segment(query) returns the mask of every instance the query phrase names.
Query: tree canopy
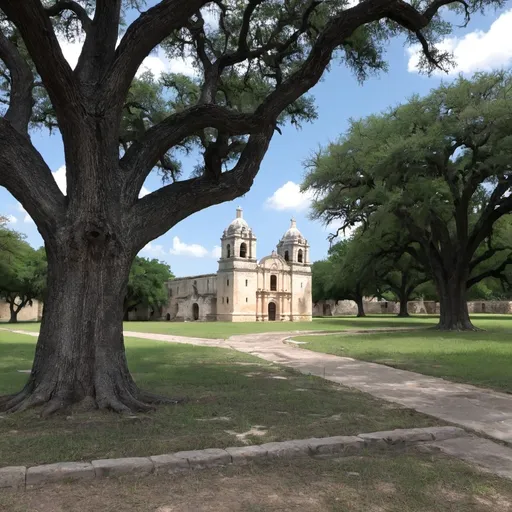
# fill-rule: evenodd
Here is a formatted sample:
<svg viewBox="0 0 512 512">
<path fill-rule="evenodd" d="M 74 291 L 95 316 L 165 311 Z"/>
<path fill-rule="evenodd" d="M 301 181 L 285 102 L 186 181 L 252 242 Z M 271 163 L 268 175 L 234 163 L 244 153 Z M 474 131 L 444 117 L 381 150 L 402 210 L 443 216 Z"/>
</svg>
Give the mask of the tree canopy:
<svg viewBox="0 0 512 512">
<path fill-rule="evenodd" d="M 125 317 L 131 311 L 139 306 L 143 306 L 152 310 L 156 310 L 167 303 L 168 299 L 168 290 L 166 286 L 167 281 L 174 277 L 168 264 L 161 262 L 156 259 L 149 259 L 137 256 L 134 261 L 131 268 L 130 273 L 126 296 L 124 302 L 124 307 Z"/>
<path fill-rule="evenodd" d="M 361 120 L 352 120 L 348 131 L 339 140 L 319 152 L 311 161 L 304 187 L 317 193 L 313 215 L 326 221 L 341 219 L 344 226 L 357 223 L 367 226 L 383 226 L 397 221 L 408 236 L 407 251 L 430 272 L 436 283 L 441 303 L 441 328 L 471 328 L 465 300 L 467 287 L 482 279 L 473 272 L 485 261 L 503 251 L 494 242 L 496 221 L 512 212 L 512 197 L 510 193 L 512 163 L 512 76 L 507 71 L 488 74 L 478 74 L 471 80 L 461 77 L 451 84 L 443 85 L 423 98 L 415 96 L 407 103 Z"/>
</svg>

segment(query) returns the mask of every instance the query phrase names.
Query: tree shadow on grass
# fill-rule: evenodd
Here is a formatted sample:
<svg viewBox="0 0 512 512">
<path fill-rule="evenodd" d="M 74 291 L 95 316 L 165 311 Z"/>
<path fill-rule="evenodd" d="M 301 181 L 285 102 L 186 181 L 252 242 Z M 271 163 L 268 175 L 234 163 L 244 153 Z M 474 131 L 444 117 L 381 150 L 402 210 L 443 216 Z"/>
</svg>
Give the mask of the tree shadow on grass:
<svg viewBox="0 0 512 512">
<path fill-rule="evenodd" d="M 225 349 L 160 343 L 143 340 L 126 339 L 129 367 L 138 385 L 151 391 L 169 396 L 187 396 L 188 402 L 183 405 L 158 407 L 155 412 L 128 417 L 105 411 L 73 411 L 42 420 L 36 410 L 5 416 L 0 421 L 0 465 L 49 463 L 66 460 L 91 460 L 99 458 L 154 455 L 182 450 L 240 445 L 241 441 L 228 432 L 245 433 L 260 424 L 267 433 L 256 442 L 337 435 L 352 435 L 362 432 L 434 425 L 439 422 L 408 409 L 398 408 L 360 392 L 268 363 L 252 356 Z M 27 375 L 16 373 L 20 366 L 30 367 L 35 340 L 31 343 L 25 341 L 6 341 L 0 343 L 0 393 L 19 391 L 26 381 Z"/>
</svg>

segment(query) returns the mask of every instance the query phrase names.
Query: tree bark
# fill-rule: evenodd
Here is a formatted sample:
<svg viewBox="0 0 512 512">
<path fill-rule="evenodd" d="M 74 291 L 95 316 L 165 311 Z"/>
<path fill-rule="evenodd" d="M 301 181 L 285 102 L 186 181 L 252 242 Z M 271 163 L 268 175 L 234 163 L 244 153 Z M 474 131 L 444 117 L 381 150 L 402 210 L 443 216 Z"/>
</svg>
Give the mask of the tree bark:
<svg viewBox="0 0 512 512">
<path fill-rule="evenodd" d="M 19 394 L 0 399 L 0 409 L 10 412 L 20 411 L 35 406 L 44 405 L 43 417 L 80 401 L 101 409 L 106 408 L 125 413 L 151 410 L 153 403 L 177 402 L 140 391 L 131 377 L 126 360 L 123 333 L 123 306 L 132 258 L 131 253 L 121 251 L 112 236 L 97 239 L 81 244 L 47 244 L 48 264 L 48 293 L 32 370 L 28 383 Z"/>
<path fill-rule="evenodd" d="M 17 323 L 17 315 L 19 311 L 19 309 L 15 308 L 13 302 L 10 302 L 9 304 L 10 314 L 10 318 L 8 323 Z"/>
<path fill-rule="evenodd" d="M 357 307 L 357 317 L 365 317 L 366 315 L 364 309 L 363 301 L 363 297 L 362 296 L 358 296 L 355 300 Z"/>
<path fill-rule="evenodd" d="M 406 296 L 401 295 L 399 301 L 399 312 L 397 316 L 400 317 L 408 317 L 410 316 L 408 312 L 408 297 Z"/>
<path fill-rule="evenodd" d="M 466 273 L 460 273 L 447 280 L 439 276 L 435 276 L 436 283 L 440 302 L 440 319 L 436 329 L 444 331 L 473 331 L 477 330 L 470 320 L 467 304 L 466 294 L 467 290 L 467 277 Z"/>
</svg>

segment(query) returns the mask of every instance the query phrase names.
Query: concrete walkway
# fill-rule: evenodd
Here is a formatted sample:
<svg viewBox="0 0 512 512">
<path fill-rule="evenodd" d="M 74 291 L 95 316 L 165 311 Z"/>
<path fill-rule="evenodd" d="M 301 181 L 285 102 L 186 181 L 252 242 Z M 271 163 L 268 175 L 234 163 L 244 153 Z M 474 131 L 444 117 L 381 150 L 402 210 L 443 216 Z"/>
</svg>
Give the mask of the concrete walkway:
<svg viewBox="0 0 512 512">
<path fill-rule="evenodd" d="M 512 395 L 476 387 L 471 385 L 455 383 L 438 378 L 393 368 L 383 365 L 305 350 L 283 342 L 288 338 L 303 333 L 271 333 L 233 336 L 227 340 L 216 340 L 131 332 L 125 332 L 125 336 L 144 338 L 179 343 L 188 343 L 216 347 L 230 348 L 257 356 L 268 361 L 294 368 L 304 373 L 313 375 L 357 389 L 377 397 L 430 415 L 494 439 L 512 444 Z"/>
<path fill-rule="evenodd" d="M 269 333 L 233 336 L 227 340 L 195 338 L 169 335 L 125 331 L 124 336 L 170 342 L 232 349 L 257 356 L 271 362 L 294 368 L 303 373 L 317 376 L 365 392 L 382 399 L 393 402 L 462 427 L 496 441 L 512 444 L 512 395 L 476 387 L 471 385 L 454 383 L 442 379 L 349 358 L 313 352 L 285 342 L 291 337 L 310 332 Z M 465 440 L 436 444 L 435 449 L 465 459 L 502 476 L 512 479 L 512 448 L 474 437 L 470 437 Z M 11 330 L 12 332 L 37 336 L 34 332 Z"/>
</svg>

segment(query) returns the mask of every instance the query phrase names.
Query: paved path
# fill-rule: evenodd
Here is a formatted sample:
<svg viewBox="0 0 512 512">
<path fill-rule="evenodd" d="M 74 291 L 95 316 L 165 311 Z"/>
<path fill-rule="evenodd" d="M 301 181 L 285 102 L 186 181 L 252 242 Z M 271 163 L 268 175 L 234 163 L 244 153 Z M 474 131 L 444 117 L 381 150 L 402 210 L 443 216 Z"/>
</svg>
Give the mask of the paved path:
<svg viewBox="0 0 512 512">
<path fill-rule="evenodd" d="M 315 352 L 303 349 L 284 343 L 286 339 L 307 332 L 271 333 L 231 336 L 228 340 L 216 339 L 192 338 L 180 336 L 124 331 L 125 336 L 170 342 L 232 349 L 257 356 L 268 361 L 292 367 L 304 373 L 313 375 L 357 389 L 388 401 L 398 403 L 407 407 L 474 431 L 496 440 L 502 441 L 512 444 L 512 395 L 484 389 L 465 384 L 454 383 L 438 378 L 393 368 L 383 365 Z M 39 335 L 34 332 L 11 330 L 20 334 Z"/>
<path fill-rule="evenodd" d="M 512 395 L 484 389 L 469 385 L 450 382 L 442 379 L 362 361 L 305 350 L 284 342 L 291 337 L 310 332 L 271 333 L 233 336 L 227 340 L 195 338 L 158 334 L 124 331 L 125 336 L 169 342 L 233 349 L 256 356 L 268 361 L 294 368 L 304 373 L 321 377 L 334 382 L 360 390 L 382 399 L 399 404 L 473 431 L 494 440 L 512 444 Z M 436 449 L 477 464 L 490 471 L 512 479 L 512 448 L 476 437 L 470 437 L 460 441 L 433 443 Z M 12 330 L 12 332 L 37 336 L 34 332 Z"/>
<path fill-rule="evenodd" d="M 512 395 L 484 389 L 469 385 L 450 382 L 443 379 L 397 369 L 378 364 L 310 351 L 283 343 L 288 338 L 299 333 L 271 333 L 233 336 L 227 340 L 214 340 L 129 332 L 125 332 L 125 336 L 133 336 L 164 341 L 229 348 L 254 355 L 266 360 L 294 368 L 304 373 L 315 375 L 368 393 L 388 401 L 394 402 L 471 430 L 497 440 L 512 443 Z"/>
</svg>

